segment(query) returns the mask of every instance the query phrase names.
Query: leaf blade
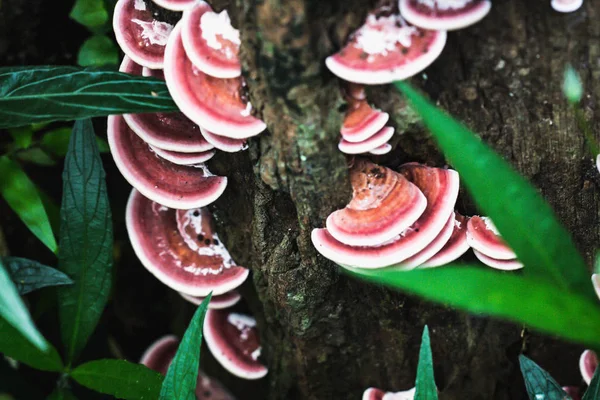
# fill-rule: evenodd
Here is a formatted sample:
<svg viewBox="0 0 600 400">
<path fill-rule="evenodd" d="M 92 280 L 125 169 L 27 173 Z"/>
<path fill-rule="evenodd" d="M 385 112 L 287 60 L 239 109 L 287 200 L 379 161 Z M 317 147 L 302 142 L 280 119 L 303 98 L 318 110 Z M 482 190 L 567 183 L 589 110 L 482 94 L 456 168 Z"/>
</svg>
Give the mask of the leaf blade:
<svg viewBox="0 0 600 400">
<path fill-rule="evenodd" d="M 17 163 L 6 156 L 1 156 L 0 163 L 0 192 L 6 201 L 33 234 L 55 254 L 57 250 L 57 244 L 47 215 L 37 188 Z"/>
<path fill-rule="evenodd" d="M 429 330 L 426 324 L 423 331 L 417 373 L 415 395 L 414 400 L 438 400 L 437 388 L 435 383 L 432 354 L 430 344 Z"/>
<path fill-rule="evenodd" d="M 70 278 L 61 272 L 51 267 L 42 264 L 36 261 L 18 257 L 3 257 L 2 260 L 7 268 L 12 280 L 17 288 L 19 294 L 23 295 L 44 287 L 73 284 L 73 282 Z"/>
<path fill-rule="evenodd" d="M 549 374 L 530 359 L 523 355 L 519 355 L 519 361 L 521 370 L 526 386 L 529 397 L 532 400 L 537 400 L 541 399 L 550 400 L 561 400 L 570 399 L 570 397 L 554 379 Z"/>
<path fill-rule="evenodd" d="M 445 155 L 460 174 L 470 192 L 480 207 L 492 220 L 519 258 L 525 265 L 524 274 L 535 274 L 546 279 L 550 278 L 559 287 L 568 288 L 573 291 L 583 291 L 586 296 L 594 297 L 589 281 L 585 262 L 577 250 L 569 233 L 556 219 L 554 212 L 537 191 L 506 162 L 464 126 L 437 108 L 406 83 L 396 82 L 397 89 L 401 90 L 421 116 Z M 469 155 L 477 155 L 476 159 L 472 159 Z M 498 190 L 499 186 L 505 190 Z"/>
<path fill-rule="evenodd" d="M 111 286 L 112 254 L 112 227 L 110 207 L 106 189 L 105 176 L 95 139 L 93 128 L 90 120 L 82 120 L 75 123 L 68 153 L 65 159 L 65 168 L 63 174 L 64 187 L 61 214 L 59 265 L 60 269 L 76 282 L 68 287 L 62 287 L 58 290 L 59 304 L 59 316 L 63 341 L 67 349 L 67 359 L 69 363 L 73 361 L 95 328 L 107 302 Z"/>
<path fill-rule="evenodd" d="M 161 389 L 159 400 L 168 400 L 172 399 L 185 400 L 196 400 L 195 387 L 196 387 L 200 356 L 200 350 L 202 339 L 202 330 L 207 309 L 212 296 L 212 291 L 203 301 L 197 309 L 181 341 L 175 356 L 169 368 Z"/>
<path fill-rule="evenodd" d="M 158 398 L 164 378 L 161 374 L 148 368 L 144 365 L 131 363 L 124 360 L 117 360 L 106 359 L 92 361 L 79 366 L 73 370 L 71 376 L 80 384 L 101 393 L 112 395 L 118 398 L 129 399 L 153 399 Z"/>
<path fill-rule="evenodd" d="M 154 78 L 134 76 L 106 69 L 86 69 L 73 67 L 33 66 L 31 67 L 12 67 L 0 68 L 0 129 L 36 123 L 63 120 L 71 120 L 115 114 L 150 112 L 162 112 L 177 111 L 164 82 Z"/>
</svg>

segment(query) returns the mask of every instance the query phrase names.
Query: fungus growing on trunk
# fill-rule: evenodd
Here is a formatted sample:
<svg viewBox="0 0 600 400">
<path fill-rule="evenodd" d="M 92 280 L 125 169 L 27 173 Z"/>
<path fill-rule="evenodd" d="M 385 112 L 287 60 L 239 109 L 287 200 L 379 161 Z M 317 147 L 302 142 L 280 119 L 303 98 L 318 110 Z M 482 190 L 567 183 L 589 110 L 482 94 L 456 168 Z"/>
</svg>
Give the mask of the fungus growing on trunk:
<svg viewBox="0 0 600 400">
<path fill-rule="evenodd" d="M 161 7 L 168 10 L 175 11 L 183 11 L 187 9 L 191 8 L 198 3 L 198 0 L 151 0 L 156 4 Z"/>
<path fill-rule="evenodd" d="M 160 157 L 166 160 L 178 165 L 191 166 L 202 164 L 210 159 L 214 156 L 216 152 L 212 150 L 194 153 L 187 153 L 165 150 L 152 146 L 149 147 Z"/>
<path fill-rule="evenodd" d="M 389 140 L 394 136 L 394 128 L 390 127 L 384 127 L 376 133 L 365 140 L 360 142 L 350 142 L 342 138 L 338 145 L 340 151 L 347 154 L 358 154 L 370 152 L 386 145 Z"/>
<path fill-rule="evenodd" d="M 206 129 L 201 128 L 202 135 L 208 142 L 216 148 L 222 151 L 231 153 L 246 150 L 248 147 L 246 139 L 234 139 L 223 136 L 218 135 Z"/>
<path fill-rule="evenodd" d="M 598 358 L 595 352 L 591 350 L 585 350 L 581 355 L 579 362 L 580 371 L 583 379 L 587 385 L 589 385 L 598 366 Z"/>
<path fill-rule="evenodd" d="M 564 13 L 568 13 L 573 12 L 579 9 L 583 4 L 583 0 L 552 0 L 551 5 L 554 10 L 558 12 Z"/>
<path fill-rule="evenodd" d="M 399 7 L 401 15 L 409 22 L 414 25 L 424 29 L 449 30 L 461 29 L 476 23 L 482 19 L 489 13 L 492 4 L 490 0 L 399 0 Z"/>
<path fill-rule="evenodd" d="M 503 241 L 498 231 L 490 218 L 488 217 L 472 216 L 468 222 L 467 227 L 467 241 L 472 248 L 489 257 L 501 260 L 506 260 L 515 259 L 516 255 L 512 249 Z"/>
<path fill-rule="evenodd" d="M 236 304 L 242 299 L 240 293 L 235 290 L 231 290 L 221 295 L 212 296 L 210 302 L 208 306 L 209 309 L 223 309 L 231 307 Z M 204 299 L 204 297 L 191 296 L 184 293 L 179 294 L 186 300 L 195 305 L 200 305 Z"/>
<path fill-rule="evenodd" d="M 470 247 L 467 241 L 467 237 L 466 237 L 468 217 L 463 216 L 455 212 L 455 218 L 453 231 L 451 237 L 441 250 L 428 260 L 419 266 L 422 268 L 436 267 L 447 264 L 457 259 L 467 252 Z"/>
<path fill-rule="evenodd" d="M 413 400 L 414 398 L 416 389 L 414 388 L 406 391 L 396 392 L 385 392 L 379 389 L 375 388 L 368 388 L 363 394 L 362 400 Z"/>
</svg>

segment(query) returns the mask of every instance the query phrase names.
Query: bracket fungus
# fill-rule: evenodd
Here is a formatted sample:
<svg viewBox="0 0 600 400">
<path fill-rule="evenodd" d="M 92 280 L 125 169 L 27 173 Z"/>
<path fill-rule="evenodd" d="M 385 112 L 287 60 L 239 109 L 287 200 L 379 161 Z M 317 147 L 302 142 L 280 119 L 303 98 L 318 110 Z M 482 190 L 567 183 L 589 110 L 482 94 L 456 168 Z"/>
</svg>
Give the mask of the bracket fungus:
<svg viewBox="0 0 600 400">
<path fill-rule="evenodd" d="M 416 392 L 416 387 L 406 391 L 396 392 L 385 392 L 379 389 L 375 388 L 368 388 L 363 394 L 362 400 L 413 400 Z"/>
<path fill-rule="evenodd" d="M 153 370 L 165 375 L 177 351 L 179 344 L 179 339 L 172 335 L 168 335 L 159 339 L 150 346 L 144 353 L 141 358 L 140 363 Z M 221 383 L 214 379 L 209 377 L 199 370 L 196 386 L 195 394 L 196 400 L 236 400 L 225 388 Z"/>
<path fill-rule="evenodd" d="M 151 0 L 158 6 L 168 10 L 175 11 L 183 11 L 190 8 L 194 7 L 198 2 L 198 0 Z"/>
<path fill-rule="evenodd" d="M 489 217 L 472 216 L 467 223 L 467 241 L 472 248 L 477 258 L 485 264 L 493 268 L 504 270 L 513 270 L 522 268 L 523 266 L 516 258 L 516 254 L 502 239 L 499 233 Z"/>
<path fill-rule="evenodd" d="M 555 11 L 563 13 L 568 13 L 576 11 L 583 5 L 583 0 L 551 0 L 551 6 Z"/>
<path fill-rule="evenodd" d="M 421 268 L 428 268 L 441 266 L 449 263 L 457 259 L 467 252 L 470 247 L 467 241 L 467 237 L 466 237 L 468 217 L 463 216 L 455 212 L 455 217 L 453 231 L 449 239 L 443 247 L 442 249 L 429 259 L 420 265 Z"/>
<path fill-rule="evenodd" d="M 209 160 L 214 156 L 216 152 L 212 150 L 203 151 L 195 153 L 187 153 L 165 150 L 149 145 L 150 149 L 156 153 L 160 157 L 166 160 L 178 165 L 191 166 L 195 166 L 203 163 Z"/>
<path fill-rule="evenodd" d="M 212 291 L 215 296 L 221 295 L 240 286 L 248 278 L 249 270 L 236 264 L 214 230 L 210 212 L 205 208 L 185 210 L 174 210 L 146 198 L 137 191 L 133 190 L 128 201 L 126 213 L 127 230 L 135 253 L 145 267 L 162 282 L 174 290 L 193 296 L 206 296 Z"/>
<path fill-rule="evenodd" d="M 595 372 L 598 367 L 598 358 L 595 352 L 591 350 L 585 350 L 581 355 L 579 362 L 580 371 L 583 379 L 588 386 L 590 384 L 592 379 Z"/>
<path fill-rule="evenodd" d="M 207 311 L 203 329 L 204 335 L 209 350 L 222 366 L 235 376 L 250 380 L 263 378 L 269 370 L 257 360 L 262 352 L 255 319 L 253 317 L 228 310 L 217 310 L 211 309 Z"/>
<path fill-rule="evenodd" d="M 399 0 L 399 7 L 401 15 L 409 22 L 414 25 L 424 29 L 449 30 L 455 30 L 467 27 L 476 23 L 485 17 L 489 12 L 492 4 L 490 0 Z"/>
<path fill-rule="evenodd" d="M 239 292 L 235 290 L 231 290 L 221 295 L 212 296 L 210 302 L 208 306 L 209 309 L 223 309 L 231 307 L 238 303 L 241 299 L 241 296 Z M 204 297 L 191 296 L 180 292 L 179 294 L 186 300 L 191 303 L 197 306 L 201 304 L 204 299 Z"/>
</svg>

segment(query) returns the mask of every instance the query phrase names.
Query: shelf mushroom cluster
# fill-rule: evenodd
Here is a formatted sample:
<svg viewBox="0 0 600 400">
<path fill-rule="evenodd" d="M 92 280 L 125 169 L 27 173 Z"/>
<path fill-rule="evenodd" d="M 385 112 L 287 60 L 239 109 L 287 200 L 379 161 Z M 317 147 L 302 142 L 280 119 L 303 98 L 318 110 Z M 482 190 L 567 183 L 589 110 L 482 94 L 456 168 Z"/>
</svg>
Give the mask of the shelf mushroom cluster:
<svg viewBox="0 0 600 400">
<path fill-rule="evenodd" d="M 568 13 L 573 12 L 579 9 L 583 4 L 583 0 L 551 0 L 551 5 L 554 10 L 558 12 L 564 13 Z"/>
<path fill-rule="evenodd" d="M 514 255 L 495 230 L 489 219 L 477 217 L 467 218 L 454 211 L 459 189 L 459 176 L 455 170 L 430 167 L 416 163 L 408 163 L 399 167 L 398 172 L 358 158 L 350 168 L 350 178 L 353 190 L 353 197 L 347 206 L 330 214 L 326 221 L 326 228 L 313 230 L 311 237 L 316 250 L 327 258 L 343 266 L 363 268 L 380 268 L 389 267 L 406 270 L 417 268 L 437 267 L 455 261 L 474 245 L 480 256 L 486 254 L 496 262 L 483 262 L 492 267 L 500 269 L 515 269 L 523 266 L 514 259 Z"/>
<path fill-rule="evenodd" d="M 385 392 L 379 389 L 375 388 L 368 388 L 363 394 L 362 400 L 413 400 L 414 398 L 416 389 L 414 388 L 406 391 L 396 392 Z"/>
</svg>

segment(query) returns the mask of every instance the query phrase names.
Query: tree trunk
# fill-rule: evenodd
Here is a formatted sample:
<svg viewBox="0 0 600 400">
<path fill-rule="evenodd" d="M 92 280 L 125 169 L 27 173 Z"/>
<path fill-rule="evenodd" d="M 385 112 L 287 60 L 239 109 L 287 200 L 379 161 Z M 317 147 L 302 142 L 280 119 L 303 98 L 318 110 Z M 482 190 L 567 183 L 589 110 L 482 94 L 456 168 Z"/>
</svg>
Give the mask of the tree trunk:
<svg viewBox="0 0 600 400">
<path fill-rule="evenodd" d="M 524 387 L 518 371 L 517 354 L 524 350 L 565 384 L 579 384 L 577 360 L 581 348 L 522 331 L 521 326 L 470 315 L 348 278 L 331 262 L 318 255 L 310 241 L 311 229 L 322 226 L 328 213 L 346 204 L 350 195 L 345 159 L 336 147 L 343 112 L 338 80 L 325 69 L 324 58 L 338 50 L 374 4 L 364 0 L 256 0 L 214 1 L 215 9 L 228 8 L 243 35 L 242 58 L 253 104 L 270 129 L 251 144 L 250 152 L 234 157 L 223 155 L 215 161 L 217 172 L 230 176 L 230 189 L 213 207 L 233 253 L 242 264 L 252 269 L 257 298 L 250 308 L 259 319 L 265 359 L 270 368 L 268 399 L 359 399 L 364 389 L 372 385 L 388 390 L 404 390 L 413 386 L 423 324 L 430 325 L 437 383 L 443 399 L 525 399 Z M 587 82 L 586 112 L 593 120 L 594 100 L 600 87 L 593 79 L 600 74 L 598 36 L 600 27 L 598 1 L 587 1 L 583 11 L 561 16 L 550 9 L 549 1 L 495 1 L 491 14 L 476 26 L 451 34 L 441 58 L 421 76 L 413 80 L 443 107 L 470 126 L 540 189 L 590 260 L 598 237 L 597 174 L 572 114 L 562 96 L 560 86 L 565 65 L 571 61 Z M 413 160 L 443 166 L 445 161 L 391 85 L 371 88 L 369 99 L 392 116 L 398 145 L 392 154 L 375 160 L 390 167 Z M 461 193 L 458 208 L 470 215 L 478 213 L 466 193 Z"/>
</svg>

